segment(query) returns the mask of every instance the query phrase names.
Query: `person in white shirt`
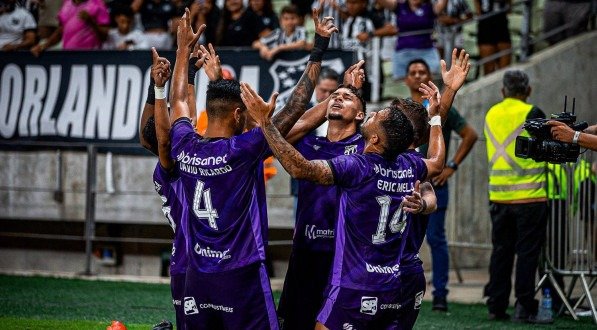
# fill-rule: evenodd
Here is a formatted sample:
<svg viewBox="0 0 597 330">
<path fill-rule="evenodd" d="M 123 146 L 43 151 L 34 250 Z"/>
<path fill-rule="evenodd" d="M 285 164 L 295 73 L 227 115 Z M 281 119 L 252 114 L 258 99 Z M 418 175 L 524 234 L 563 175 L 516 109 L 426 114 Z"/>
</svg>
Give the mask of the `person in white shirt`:
<svg viewBox="0 0 597 330">
<path fill-rule="evenodd" d="M 299 12 L 296 6 L 292 5 L 289 5 L 282 8 L 280 16 L 280 23 L 281 27 L 274 30 L 269 34 L 257 40 L 253 44 L 253 48 L 259 50 L 261 57 L 269 61 L 272 60 L 275 55 L 282 51 L 301 50 L 305 48 L 306 42 L 306 31 L 304 27 L 298 26 L 299 20 Z"/>
<path fill-rule="evenodd" d="M 114 20 L 116 24 L 116 28 L 112 28 L 109 30 L 107 39 L 101 48 L 108 50 L 123 50 L 146 49 L 150 48 L 146 37 L 142 31 L 133 29 L 134 21 L 133 11 L 128 8 L 124 8 L 114 14 Z"/>
<path fill-rule="evenodd" d="M 25 9 L 16 6 L 15 0 L 0 0 L 0 50 L 5 51 L 11 51 L 23 49 L 27 49 L 35 43 L 37 25 L 31 13 Z"/>
</svg>

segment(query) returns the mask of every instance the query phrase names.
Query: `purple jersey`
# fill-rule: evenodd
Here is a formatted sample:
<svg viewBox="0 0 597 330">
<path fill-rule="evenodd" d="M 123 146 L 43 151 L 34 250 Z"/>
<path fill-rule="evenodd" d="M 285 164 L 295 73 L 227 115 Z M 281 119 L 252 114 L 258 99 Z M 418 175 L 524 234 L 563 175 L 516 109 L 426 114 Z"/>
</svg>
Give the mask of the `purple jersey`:
<svg viewBox="0 0 597 330">
<path fill-rule="evenodd" d="M 181 182 L 176 174 L 169 173 L 158 163 L 154 171 L 153 178 L 155 189 L 162 200 L 162 210 L 174 232 L 175 236 L 173 241 L 172 254 L 170 262 L 170 274 L 175 275 L 185 273 L 188 265 L 188 261 L 187 246 L 185 238 L 187 235 L 187 220 L 185 198 Z"/>
<path fill-rule="evenodd" d="M 265 200 L 264 178 L 258 172 L 262 170 L 261 162 L 269 150 L 266 140 L 260 129 L 256 128 L 240 135 L 229 138 L 204 139 L 196 134 L 189 120 L 185 118 L 175 122 L 171 128 L 172 156 L 177 162 L 176 171 L 180 177 L 185 192 L 189 221 L 189 265 L 200 272 L 218 272 L 240 268 L 265 259 L 263 227 L 267 222 L 264 206 Z"/>
<path fill-rule="evenodd" d="M 305 180 L 299 180 L 298 198 L 295 229 L 293 242 L 295 248 L 305 249 L 317 251 L 334 251 L 334 237 L 338 208 L 338 186 L 324 186 Z M 364 140 L 361 134 L 355 134 L 337 142 L 331 142 L 325 137 L 318 137 L 314 135 L 308 135 L 296 144 L 296 148 L 307 160 L 319 159 L 328 160 L 341 155 L 348 155 L 356 153 L 361 154 L 364 148 Z"/>
<path fill-rule="evenodd" d="M 419 257 L 419 252 L 424 240 L 429 220 L 429 215 L 417 214 L 412 216 L 412 221 L 407 230 L 406 240 L 401 262 L 401 271 L 402 275 L 418 273 L 423 272 L 422 262 Z M 409 157 L 414 157 L 423 158 L 423 155 L 415 150 L 409 150 L 402 155 Z"/>
<path fill-rule="evenodd" d="M 413 157 L 409 154 L 399 156 L 395 161 L 390 161 L 377 154 L 367 153 L 362 155 L 339 156 L 329 161 L 334 177 L 334 183 L 339 186 L 340 198 L 335 254 L 332 270 L 331 285 L 360 290 L 384 291 L 399 288 L 399 275 L 400 259 L 405 240 L 402 239 L 408 222 L 412 215 L 402 210 L 402 199 L 412 193 L 416 180 L 424 179 L 427 169 L 421 157 Z"/>
</svg>

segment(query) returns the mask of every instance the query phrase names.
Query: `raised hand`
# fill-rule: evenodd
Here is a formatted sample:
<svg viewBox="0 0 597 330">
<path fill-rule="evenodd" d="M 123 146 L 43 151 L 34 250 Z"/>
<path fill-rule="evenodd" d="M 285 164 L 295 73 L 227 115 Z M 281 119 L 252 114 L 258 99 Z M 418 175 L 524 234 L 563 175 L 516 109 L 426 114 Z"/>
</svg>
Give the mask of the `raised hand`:
<svg viewBox="0 0 597 330">
<path fill-rule="evenodd" d="M 446 61 L 442 60 L 440 61 L 441 66 L 442 78 L 445 86 L 455 91 L 459 90 L 464 83 L 469 72 L 471 65 L 469 62 L 469 55 L 464 49 L 460 51 L 460 54 L 457 54 L 457 49 L 453 48 L 452 55 L 451 67 L 448 71 Z"/>
<path fill-rule="evenodd" d="M 182 17 L 179 23 L 177 31 L 177 44 L 179 49 L 185 47 L 191 50 L 207 26 L 205 24 L 201 25 L 196 33 L 193 31 L 192 26 L 190 19 L 190 12 L 188 8 L 185 8 L 185 12 Z"/>
<path fill-rule="evenodd" d="M 160 57 L 155 48 L 152 46 L 152 60 L 151 75 L 155 82 L 155 86 L 159 87 L 163 87 L 169 79 L 171 74 L 170 69 L 170 63 L 165 57 Z"/>
<path fill-rule="evenodd" d="M 212 81 L 222 79 L 222 71 L 220 59 L 211 43 L 209 43 L 208 46 L 209 50 L 202 45 L 200 47 L 201 53 L 203 54 L 204 68 L 205 72 L 211 82 Z"/>
<path fill-rule="evenodd" d="M 246 107 L 249 115 L 263 128 L 271 116 L 275 107 L 277 98 L 279 93 L 274 92 L 270 98 L 269 103 L 267 103 L 245 82 L 240 82 L 241 92 L 241 98 Z"/>
<path fill-rule="evenodd" d="M 360 61 L 354 64 L 347 69 L 344 74 L 343 81 L 343 85 L 351 85 L 357 89 L 361 89 L 364 82 L 366 78 L 364 70 L 362 67 L 365 62 L 364 60 L 360 60 Z"/>
<path fill-rule="evenodd" d="M 419 88 L 419 92 L 423 93 L 422 98 L 429 100 L 429 109 L 428 107 L 429 118 L 434 116 L 439 115 L 439 108 L 441 96 L 438 87 L 430 80 L 428 85 L 422 82 Z"/>
<path fill-rule="evenodd" d="M 324 17 L 321 21 L 318 16 L 321 14 L 325 0 L 319 0 L 319 6 L 312 9 L 312 16 L 315 27 L 315 33 L 323 37 L 330 38 L 333 32 L 338 32 L 338 28 L 334 24 L 334 18 L 330 16 Z"/>
<path fill-rule="evenodd" d="M 411 195 L 408 195 L 403 198 L 402 206 L 403 204 L 403 210 L 410 213 L 417 214 L 424 212 L 426 208 L 426 204 L 420 193 L 420 182 L 418 179 L 415 183 L 414 189 Z"/>
</svg>

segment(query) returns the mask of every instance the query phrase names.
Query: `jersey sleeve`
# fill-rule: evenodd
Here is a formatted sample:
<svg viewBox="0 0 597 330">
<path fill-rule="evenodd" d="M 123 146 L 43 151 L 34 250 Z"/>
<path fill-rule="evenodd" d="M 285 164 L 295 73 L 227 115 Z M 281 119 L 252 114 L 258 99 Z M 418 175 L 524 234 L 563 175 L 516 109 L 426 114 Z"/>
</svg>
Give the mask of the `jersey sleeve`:
<svg viewBox="0 0 597 330">
<path fill-rule="evenodd" d="M 175 121 L 171 128 L 170 134 L 171 144 L 171 159 L 177 159 L 179 154 L 183 151 L 184 147 L 189 143 L 196 134 L 189 118 L 183 117 Z"/>
<path fill-rule="evenodd" d="M 358 155 L 342 155 L 329 160 L 328 161 L 334 177 L 334 184 L 346 187 L 352 186 L 362 181 L 368 172 L 364 159 Z"/>
</svg>

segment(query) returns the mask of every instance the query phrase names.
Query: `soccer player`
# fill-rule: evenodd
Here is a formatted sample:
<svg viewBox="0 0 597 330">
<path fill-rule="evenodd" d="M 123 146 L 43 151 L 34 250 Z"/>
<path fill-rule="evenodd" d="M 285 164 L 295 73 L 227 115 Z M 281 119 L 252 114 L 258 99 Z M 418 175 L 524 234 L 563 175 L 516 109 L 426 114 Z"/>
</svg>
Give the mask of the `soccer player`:
<svg viewBox="0 0 597 330">
<path fill-rule="evenodd" d="M 277 329 L 278 325 L 269 282 L 263 263 L 265 258 L 263 230 L 266 215 L 262 211 L 265 204 L 264 180 L 260 176 L 262 159 L 270 152 L 264 136 L 258 127 L 242 134 L 246 113 L 240 94 L 240 86 L 236 80 L 219 80 L 208 84 L 207 97 L 208 126 L 203 137 L 197 135 L 190 121 L 190 112 L 187 103 L 185 80 L 190 49 L 200 36 L 192 31 L 188 9 L 180 22 L 177 34 L 178 46 L 172 86 L 171 141 L 172 145 L 171 156 L 177 161 L 173 172 L 180 176 L 185 194 L 189 218 L 189 266 L 187 273 L 184 302 L 185 322 L 188 328 L 220 329 Z M 320 70 L 323 53 L 327 47 L 331 33 L 338 31 L 330 18 L 318 19 L 319 10 L 314 10 L 313 15 L 317 34 L 309 62 L 288 103 L 272 120 L 284 136 L 304 112 Z"/>
<path fill-rule="evenodd" d="M 162 210 L 172 228 L 175 235 L 173 242 L 172 255 L 170 262 L 170 269 L 172 301 L 175 309 L 177 328 L 184 329 L 184 315 L 182 303 L 188 258 L 186 242 L 186 208 L 182 201 L 184 201 L 183 192 L 178 178 L 171 175 L 174 163 L 170 157 L 170 145 L 169 130 L 170 126 L 164 85 L 170 77 L 170 64 L 168 60 L 158 55 L 156 51 L 152 48 L 152 57 L 151 80 L 148 92 L 148 97 L 140 120 L 140 139 L 141 145 L 159 157 L 159 161 L 154 171 L 154 185 L 156 190 L 163 202 Z M 196 72 L 206 63 L 206 72 L 210 73 L 219 68 L 215 63 L 204 61 L 204 54 L 199 51 L 199 47 L 195 47 L 193 54 L 189 62 L 188 88 L 189 96 L 189 107 L 193 110 L 195 105 L 194 83 Z"/>
<path fill-rule="evenodd" d="M 324 185 L 338 185 L 340 199 L 336 232 L 335 254 L 325 303 L 318 316 L 316 329 L 368 328 L 375 329 L 386 328 L 397 322 L 397 311 L 403 302 L 399 277 L 400 260 L 404 245 L 403 235 L 412 217 L 405 207 L 420 213 L 430 212 L 418 194 L 415 204 L 405 198 L 419 188 L 419 181 L 439 174 L 443 168 L 444 148 L 441 130 L 441 119 L 438 115 L 439 97 L 437 90 L 426 95 L 430 99 L 431 133 L 429 153 L 432 157 L 425 159 L 404 151 L 413 143 L 413 126 L 400 108 L 419 107 L 423 106 L 409 100 L 404 100 L 370 115 L 361 128 L 365 144 L 364 153 L 339 156 L 330 160 L 307 160 L 286 141 L 270 120 L 269 115 L 276 105 L 274 96 L 267 105 L 247 84 L 243 83 L 241 96 L 250 114 L 259 124 L 275 156 L 293 177 L 312 181 Z M 346 101 L 359 102 L 349 93 L 345 93 Z"/>
</svg>

